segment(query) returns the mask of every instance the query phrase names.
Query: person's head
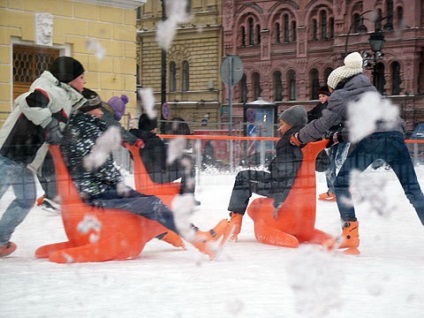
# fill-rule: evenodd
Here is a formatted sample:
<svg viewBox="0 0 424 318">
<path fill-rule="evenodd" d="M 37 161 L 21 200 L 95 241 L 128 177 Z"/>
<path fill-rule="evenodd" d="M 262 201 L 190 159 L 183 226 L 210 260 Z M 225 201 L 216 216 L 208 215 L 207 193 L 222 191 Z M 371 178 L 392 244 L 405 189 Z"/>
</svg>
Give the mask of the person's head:
<svg viewBox="0 0 424 318">
<path fill-rule="evenodd" d="M 65 56 L 60 56 L 54 60 L 49 69 L 50 73 L 58 80 L 61 82 L 66 83 L 74 87 L 77 91 L 82 92 L 86 83 L 84 78 L 84 74 L 85 70 L 82 64 L 77 60 L 71 57 Z"/>
<path fill-rule="evenodd" d="M 151 119 L 147 114 L 142 114 L 139 119 L 138 125 L 138 129 L 142 131 L 155 131 L 157 128 L 157 119 L 155 118 Z"/>
<path fill-rule="evenodd" d="M 344 65 L 337 68 L 331 72 L 327 80 L 327 84 L 330 89 L 335 90 L 340 83 L 346 79 L 363 72 L 363 60 L 361 55 L 357 52 L 353 52 L 345 57 L 344 61 Z"/>
<path fill-rule="evenodd" d="M 122 117 L 125 112 L 126 106 L 126 105 L 129 101 L 129 99 L 127 95 L 123 94 L 119 97 L 115 96 L 109 99 L 107 103 L 111 106 L 114 112 L 115 118 L 118 122 Z"/>
<path fill-rule="evenodd" d="M 327 86 L 323 86 L 319 88 L 318 93 L 318 97 L 321 104 L 323 104 L 327 102 L 330 95 L 330 92 Z"/>
<path fill-rule="evenodd" d="M 101 108 L 102 104 L 102 101 L 99 95 L 95 92 L 87 88 L 83 88 L 82 95 L 86 98 L 87 102 L 81 107 L 77 110 L 80 112 L 89 114 L 98 118 L 101 118 L 104 114 Z"/>
<path fill-rule="evenodd" d="M 293 127 L 298 126 L 305 126 L 308 121 L 306 109 L 302 106 L 300 105 L 296 105 L 289 108 L 282 112 L 279 116 L 280 124 L 279 131 L 283 134 Z"/>
</svg>

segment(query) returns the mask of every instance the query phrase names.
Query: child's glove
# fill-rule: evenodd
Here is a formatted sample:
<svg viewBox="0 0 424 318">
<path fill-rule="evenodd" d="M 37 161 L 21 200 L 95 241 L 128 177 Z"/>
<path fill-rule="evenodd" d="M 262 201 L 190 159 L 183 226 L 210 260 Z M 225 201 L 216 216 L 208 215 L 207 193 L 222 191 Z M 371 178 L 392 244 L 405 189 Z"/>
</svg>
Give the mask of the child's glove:
<svg viewBox="0 0 424 318">
<path fill-rule="evenodd" d="M 329 140 L 326 146 L 326 148 L 330 148 L 332 146 L 344 141 L 340 132 L 338 131 L 334 131 L 328 138 Z"/>
<path fill-rule="evenodd" d="M 298 132 L 294 134 L 293 134 L 290 139 L 290 143 L 295 146 L 301 148 L 305 146 L 307 144 L 302 143 L 302 142 L 299 138 L 299 134 Z"/>
<path fill-rule="evenodd" d="M 44 133 L 45 141 L 50 144 L 60 144 L 61 140 L 63 136 L 60 130 L 59 123 L 55 118 L 52 118 L 52 119 L 48 125 L 44 128 Z"/>
<path fill-rule="evenodd" d="M 144 148 L 144 144 L 145 145 L 143 141 L 141 139 L 137 139 L 134 144 L 137 148 Z"/>
</svg>

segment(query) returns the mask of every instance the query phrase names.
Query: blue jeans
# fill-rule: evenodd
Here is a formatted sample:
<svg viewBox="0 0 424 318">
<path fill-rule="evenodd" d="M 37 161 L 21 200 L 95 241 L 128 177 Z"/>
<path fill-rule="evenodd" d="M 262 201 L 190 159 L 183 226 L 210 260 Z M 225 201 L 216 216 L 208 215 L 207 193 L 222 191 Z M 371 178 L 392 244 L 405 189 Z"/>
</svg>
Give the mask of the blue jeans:
<svg viewBox="0 0 424 318">
<path fill-rule="evenodd" d="M 15 198 L 7 208 L 0 219 L 0 246 L 8 242 L 17 226 L 23 221 L 33 206 L 36 200 L 36 192 L 35 177 L 32 171 L 25 165 L 13 161 L 0 155 L 0 200 L 11 185 L 15 193 Z"/>
<path fill-rule="evenodd" d="M 86 203 L 92 204 L 99 207 L 114 208 L 125 210 L 158 222 L 170 230 L 179 233 L 179 232 L 175 225 L 173 212 L 156 196 L 148 196 L 140 193 L 132 189 L 129 192 L 125 197 L 119 195 L 115 189 L 111 189 L 94 197 Z"/>
<path fill-rule="evenodd" d="M 412 161 L 408 150 L 405 144 L 403 135 L 399 132 L 381 132 L 374 133 L 360 141 L 348 155 L 335 180 L 335 191 L 337 198 L 337 203 L 342 220 L 347 221 L 356 221 L 354 206 L 348 203 L 351 202 L 351 194 L 349 190 L 350 184 L 350 173 L 354 168 L 361 172 L 365 170 L 372 162 L 378 159 L 383 159 L 392 168 L 398 179 L 408 199 L 415 209 L 422 224 L 424 225 L 424 196 L 419 185 Z"/>
<path fill-rule="evenodd" d="M 325 173 L 326 177 L 327 185 L 329 193 L 335 193 L 334 184 L 337 174 L 344 162 L 347 156 L 349 149 L 350 143 L 339 143 L 332 146 L 329 151 L 330 164 L 328 168 Z"/>
</svg>

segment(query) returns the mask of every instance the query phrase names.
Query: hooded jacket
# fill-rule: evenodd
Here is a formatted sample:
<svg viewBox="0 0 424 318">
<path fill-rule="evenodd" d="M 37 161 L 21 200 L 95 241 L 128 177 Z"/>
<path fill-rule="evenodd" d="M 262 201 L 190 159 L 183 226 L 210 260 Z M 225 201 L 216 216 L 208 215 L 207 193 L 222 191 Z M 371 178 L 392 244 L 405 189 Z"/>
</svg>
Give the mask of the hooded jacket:
<svg viewBox="0 0 424 318">
<path fill-rule="evenodd" d="M 5 122 L 0 130 L 0 155 L 19 163 L 27 164 L 31 163 L 34 159 L 38 150 L 43 144 L 45 140 L 43 130 L 50 122 L 54 118 L 64 125 L 67 121 L 72 110 L 80 107 L 87 101 L 82 95 L 68 84 L 60 82 L 48 71 L 44 71 L 32 84 L 29 91 L 17 97 L 14 103 L 14 109 Z"/>
</svg>

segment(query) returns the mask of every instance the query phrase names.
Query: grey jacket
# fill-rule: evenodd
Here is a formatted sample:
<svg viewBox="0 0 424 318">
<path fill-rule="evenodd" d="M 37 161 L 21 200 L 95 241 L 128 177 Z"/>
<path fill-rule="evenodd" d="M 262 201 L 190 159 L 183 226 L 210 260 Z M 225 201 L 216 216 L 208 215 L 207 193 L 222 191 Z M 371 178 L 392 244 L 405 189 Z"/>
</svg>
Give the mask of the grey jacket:
<svg viewBox="0 0 424 318">
<path fill-rule="evenodd" d="M 321 139 L 325 132 L 329 130 L 332 126 L 343 125 L 342 135 L 344 140 L 348 141 L 348 133 L 345 123 L 347 120 L 347 105 L 351 102 L 358 101 L 361 95 L 367 92 L 376 92 L 376 88 L 371 83 L 368 77 L 361 73 L 347 80 L 342 87 L 336 89 L 331 95 L 328 101 L 328 107 L 322 112 L 322 116 L 318 119 L 311 122 L 301 129 L 298 136 L 302 143 L 307 143 Z M 399 121 L 396 127 L 391 128 L 391 131 L 399 131 L 404 133 L 404 123 L 399 117 Z M 376 132 L 385 131 L 384 125 L 378 125 Z"/>
</svg>

